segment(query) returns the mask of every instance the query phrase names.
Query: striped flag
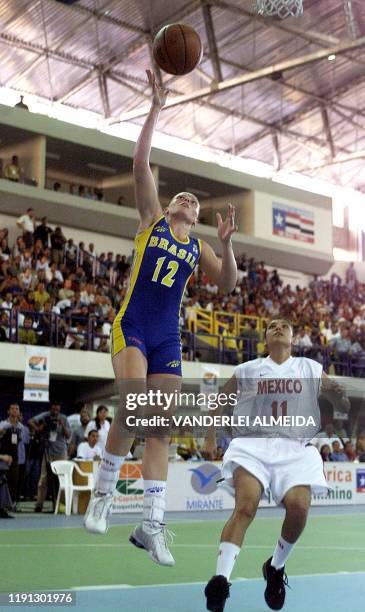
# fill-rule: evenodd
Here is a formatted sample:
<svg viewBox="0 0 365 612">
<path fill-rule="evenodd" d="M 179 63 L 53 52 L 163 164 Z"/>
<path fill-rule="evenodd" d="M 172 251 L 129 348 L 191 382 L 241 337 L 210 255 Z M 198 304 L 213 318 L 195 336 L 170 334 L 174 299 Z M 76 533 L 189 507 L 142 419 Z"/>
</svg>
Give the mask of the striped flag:
<svg viewBox="0 0 365 612">
<path fill-rule="evenodd" d="M 295 240 L 310 243 L 314 243 L 315 239 L 315 219 L 314 212 L 289 206 L 284 204 L 273 202 L 272 207 L 272 231 L 273 235 L 281 236 Z"/>
<path fill-rule="evenodd" d="M 357 469 L 356 472 L 357 488 L 357 492 L 360 493 L 365 493 L 365 469 Z"/>
</svg>

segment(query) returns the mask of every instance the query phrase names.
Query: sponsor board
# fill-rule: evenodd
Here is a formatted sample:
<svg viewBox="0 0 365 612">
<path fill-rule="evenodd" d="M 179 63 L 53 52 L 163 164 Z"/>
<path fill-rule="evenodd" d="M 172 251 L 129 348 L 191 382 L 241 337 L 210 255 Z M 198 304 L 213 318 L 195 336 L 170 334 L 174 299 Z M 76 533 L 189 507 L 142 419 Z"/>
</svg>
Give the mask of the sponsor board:
<svg viewBox="0 0 365 612">
<path fill-rule="evenodd" d="M 208 398 L 215 394 L 219 393 L 219 370 L 216 368 L 204 365 L 202 365 L 201 368 L 200 395 L 205 396 L 205 401 L 200 407 L 201 412 L 209 411 L 209 403 Z"/>
<path fill-rule="evenodd" d="M 143 510 L 143 494 L 144 494 L 141 464 L 126 462 L 121 467 L 119 477 L 114 495 L 113 506 L 113 513 L 126 512 L 137 512 Z"/>
<path fill-rule="evenodd" d="M 23 401 L 48 402 L 49 400 L 50 363 L 50 349 L 46 347 L 38 347 L 27 345 L 25 348 L 25 361 L 24 384 Z"/>
<path fill-rule="evenodd" d="M 188 511 L 207 510 L 220 510 L 224 509 L 224 500 L 220 490 L 219 491 L 217 481 L 221 476 L 221 472 L 218 464 L 206 462 L 198 465 L 193 465 L 188 468 L 190 475 L 190 480 L 191 494 L 186 496 L 185 507 L 184 509 Z"/>
<path fill-rule="evenodd" d="M 355 493 L 356 493 L 355 486 L 356 481 L 354 464 L 343 462 L 336 463 L 334 462 L 324 463 L 324 472 L 329 488 L 327 494 L 312 495 L 312 505 L 342 505 L 358 503 Z"/>
<path fill-rule="evenodd" d="M 220 463 L 206 462 L 169 463 L 169 472 L 167 486 L 167 509 L 171 511 L 200 511 L 229 510 L 234 508 L 234 499 L 228 491 L 217 483 L 220 477 Z M 365 504 L 365 468 L 358 464 L 344 462 L 334 463 L 330 462 L 324 465 L 324 471 L 329 487 L 327 494 L 317 495 L 312 495 L 312 505 L 340 505 Z M 117 513 L 130 512 L 140 512 L 143 508 L 143 483 L 141 467 L 141 463 L 125 463 L 121 468 L 120 476 L 114 498 L 113 511 Z M 276 506 L 269 493 L 268 498 L 263 498 L 260 502 L 260 507 Z"/>
</svg>

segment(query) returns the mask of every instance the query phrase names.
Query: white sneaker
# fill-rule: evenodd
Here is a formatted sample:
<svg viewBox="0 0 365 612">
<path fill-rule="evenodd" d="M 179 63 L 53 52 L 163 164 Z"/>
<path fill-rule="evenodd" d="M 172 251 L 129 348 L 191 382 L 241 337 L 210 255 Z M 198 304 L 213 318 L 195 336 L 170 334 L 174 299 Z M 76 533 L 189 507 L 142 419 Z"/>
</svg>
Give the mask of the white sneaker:
<svg viewBox="0 0 365 612">
<path fill-rule="evenodd" d="M 164 523 L 160 523 L 156 521 L 151 522 L 145 521 L 136 527 L 129 539 L 132 544 L 139 548 L 146 550 L 153 561 L 164 566 L 175 566 L 175 561 L 168 548 L 167 539 L 170 539 L 171 544 L 174 534 L 172 532 L 167 530 Z"/>
<path fill-rule="evenodd" d="M 101 494 L 95 491 L 92 491 L 90 499 L 84 518 L 84 526 L 88 532 L 99 534 L 104 534 L 107 532 L 109 525 L 108 518 L 112 510 L 113 498 L 113 494 Z"/>
</svg>

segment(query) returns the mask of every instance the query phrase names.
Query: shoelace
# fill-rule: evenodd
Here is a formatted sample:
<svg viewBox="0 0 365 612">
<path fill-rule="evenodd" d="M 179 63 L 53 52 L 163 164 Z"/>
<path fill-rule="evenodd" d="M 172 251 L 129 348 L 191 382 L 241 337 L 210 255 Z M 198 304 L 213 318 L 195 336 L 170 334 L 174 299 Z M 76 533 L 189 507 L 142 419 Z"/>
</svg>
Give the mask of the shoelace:
<svg viewBox="0 0 365 612">
<path fill-rule="evenodd" d="M 177 535 L 172 531 L 166 528 L 166 524 L 164 523 L 160 523 L 159 536 L 159 540 L 167 550 L 169 544 L 170 545 L 173 544 L 174 539 Z"/>
<path fill-rule="evenodd" d="M 100 495 L 95 496 L 96 502 L 95 508 L 94 511 L 94 515 L 98 520 L 102 517 L 106 503 L 110 498 L 107 494 L 103 495 L 98 494 Z M 111 508 L 111 504 L 106 512 L 105 517 L 106 518 L 109 516 Z"/>
<path fill-rule="evenodd" d="M 276 572 L 274 576 L 277 583 L 280 588 L 282 588 L 283 585 L 288 588 L 291 589 L 290 585 L 288 583 L 288 578 L 285 572 L 282 574 L 278 572 Z"/>
<path fill-rule="evenodd" d="M 283 581 L 284 585 L 290 589 L 291 589 L 291 588 L 288 582 L 288 578 L 285 572 L 283 576 Z"/>
</svg>

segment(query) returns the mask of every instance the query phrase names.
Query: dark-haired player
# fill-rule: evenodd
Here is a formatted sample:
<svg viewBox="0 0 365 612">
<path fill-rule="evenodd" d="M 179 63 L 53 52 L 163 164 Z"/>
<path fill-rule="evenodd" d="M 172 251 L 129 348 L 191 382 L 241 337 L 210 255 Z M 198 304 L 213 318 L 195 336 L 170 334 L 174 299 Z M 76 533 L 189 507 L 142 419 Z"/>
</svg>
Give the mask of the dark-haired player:
<svg viewBox="0 0 365 612">
<path fill-rule="evenodd" d="M 235 413 L 250 417 L 250 425 L 243 431 L 237 432 L 224 455 L 222 471 L 227 485 L 233 488 L 235 499 L 235 509 L 222 531 L 215 576 L 208 583 L 205 589 L 207 600 L 207 609 L 216 612 L 223 612 L 226 600 L 229 596 L 229 579 L 242 545 L 245 534 L 256 513 L 262 494 L 269 489 L 276 503 L 284 506 L 286 512 L 280 536 L 272 556 L 263 564 L 263 574 L 266 581 L 265 599 L 268 606 L 276 611 L 284 606 L 286 578 L 284 571 L 286 561 L 294 545 L 304 529 L 311 501 L 311 491 L 326 492 L 327 486 L 323 471 L 323 464 L 318 450 L 307 442 L 315 434 L 320 422 L 320 416 L 317 398 L 321 389 L 331 398 L 340 399 L 342 407 L 348 409 L 349 405 L 341 388 L 323 373 L 322 365 L 308 358 L 291 356 L 293 330 L 290 323 L 284 319 L 277 319 L 270 322 L 266 331 L 266 341 L 269 357 L 252 360 L 236 367 L 234 374 L 225 387 L 225 394 L 236 393 L 238 398 Z M 304 429 L 295 424 L 298 416 L 311 416 L 315 424 Z M 267 418 L 259 429 L 252 427 L 256 416 Z M 207 444 L 207 450 L 214 451 L 215 435 L 210 434 Z M 275 425 L 280 415 L 283 424 Z M 287 421 L 294 424 L 283 425 Z"/>
</svg>

